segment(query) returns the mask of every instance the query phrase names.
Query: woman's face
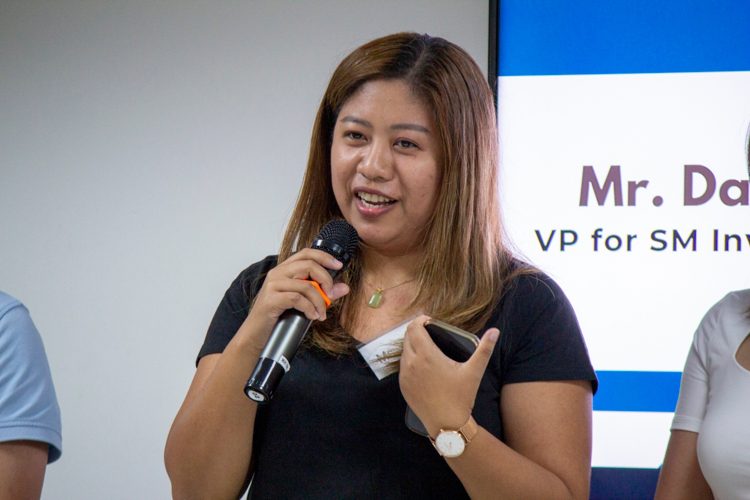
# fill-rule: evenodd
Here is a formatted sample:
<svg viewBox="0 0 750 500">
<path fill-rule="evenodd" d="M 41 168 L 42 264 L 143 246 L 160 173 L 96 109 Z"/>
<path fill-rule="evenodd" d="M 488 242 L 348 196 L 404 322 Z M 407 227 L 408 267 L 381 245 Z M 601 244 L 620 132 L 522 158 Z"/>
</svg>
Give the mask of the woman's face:
<svg viewBox="0 0 750 500">
<path fill-rule="evenodd" d="M 345 219 L 354 226 L 365 243 L 382 253 L 395 255 L 413 253 L 418 249 L 424 228 L 435 209 L 442 169 L 439 140 L 428 109 L 412 93 L 406 84 L 399 80 L 376 80 L 364 84 L 341 108 L 334 130 L 331 154 L 331 172 L 334 194 Z"/>
</svg>

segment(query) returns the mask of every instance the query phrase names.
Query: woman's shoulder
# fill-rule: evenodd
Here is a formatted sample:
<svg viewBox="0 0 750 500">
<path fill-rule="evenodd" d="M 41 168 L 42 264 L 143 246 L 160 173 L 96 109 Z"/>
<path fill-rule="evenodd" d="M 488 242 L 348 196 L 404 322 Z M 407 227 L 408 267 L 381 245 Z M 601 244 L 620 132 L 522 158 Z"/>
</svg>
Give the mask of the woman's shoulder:
<svg viewBox="0 0 750 500">
<path fill-rule="evenodd" d="M 736 334 L 743 337 L 747 335 L 747 329 L 750 325 L 750 289 L 730 292 L 712 306 L 704 315 L 694 337 L 694 342 L 701 351 L 706 351 L 713 338 L 720 332 L 725 336 L 732 337 Z"/>
<path fill-rule="evenodd" d="M 249 314 L 253 298 L 257 295 L 263 283 L 265 276 L 277 263 L 277 257 L 272 255 L 247 267 L 236 277 L 228 289 L 216 310 L 208 329 L 204 343 L 197 357 L 196 364 L 204 356 L 210 354 L 221 353 L 231 340 Z"/>
<path fill-rule="evenodd" d="M 268 272 L 276 266 L 277 262 L 277 255 L 270 255 L 259 261 L 252 264 L 240 272 L 238 276 L 234 279 L 225 293 L 222 304 L 228 306 L 228 310 L 234 313 L 242 312 L 246 315 L 249 309 L 250 304 L 259 291 Z"/>
<path fill-rule="evenodd" d="M 569 302 L 561 288 L 554 279 L 539 269 L 518 260 L 514 260 L 509 264 L 500 300 L 498 305 L 505 308 L 512 306 L 524 309 L 528 311 L 540 311 L 553 305 L 562 303 L 567 306 Z"/>
<path fill-rule="evenodd" d="M 504 372 L 504 383 L 561 380 L 587 380 L 592 382 L 592 389 L 595 393 L 598 385 L 575 312 L 560 286 L 550 276 L 538 269 L 523 263 L 515 263 L 513 268 L 506 276 L 504 292 L 493 314 L 492 326 L 499 327 L 501 334 L 500 348 L 497 356 L 503 360 L 499 366 Z"/>
<path fill-rule="evenodd" d="M 746 312 L 750 306 L 750 289 L 744 289 L 731 292 L 724 296 L 716 305 L 728 311 L 741 313 Z"/>
<path fill-rule="evenodd" d="M 270 255 L 259 261 L 254 263 L 243 270 L 233 282 L 232 287 L 239 287 L 246 296 L 254 296 L 260 288 L 267 273 L 278 264 L 278 255 Z"/>
<path fill-rule="evenodd" d="M 494 309 L 489 323 L 509 329 L 515 333 L 516 338 L 527 337 L 527 334 L 547 329 L 570 332 L 571 335 L 580 335 L 580 329 L 573 307 L 557 282 L 543 271 L 523 262 L 515 261 L 508 267 L 503 286 L 503 291 Z"/>
<path fill-rule="evenodd" d="M 242 271 L 239 276 L 244 279 L 250 279 L 265 274 L 278 264 L 278 255 L 269 255 L 263 259 L 252 264 Z"/>
</svg>

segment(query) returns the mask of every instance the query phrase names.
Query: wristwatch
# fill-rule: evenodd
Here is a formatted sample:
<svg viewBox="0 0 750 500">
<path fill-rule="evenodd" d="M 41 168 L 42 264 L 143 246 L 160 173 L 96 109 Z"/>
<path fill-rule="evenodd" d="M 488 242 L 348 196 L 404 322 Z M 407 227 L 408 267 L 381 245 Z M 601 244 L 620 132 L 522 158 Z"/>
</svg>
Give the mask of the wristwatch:
<svg viewBox="0 0 750 500">
<path fill-rule="evenodd" d="M 435 439 L 430 436 L 430 440 L 437 451 L 441 456 L 449 458 L 458 457 L 464 452 L 466 445 L 468 445 L 476 435 L 478 431 L 478 425 L 471 415 L 463 426 L 456 430 L 445 429 L 441 429 Z"/>
</svg>

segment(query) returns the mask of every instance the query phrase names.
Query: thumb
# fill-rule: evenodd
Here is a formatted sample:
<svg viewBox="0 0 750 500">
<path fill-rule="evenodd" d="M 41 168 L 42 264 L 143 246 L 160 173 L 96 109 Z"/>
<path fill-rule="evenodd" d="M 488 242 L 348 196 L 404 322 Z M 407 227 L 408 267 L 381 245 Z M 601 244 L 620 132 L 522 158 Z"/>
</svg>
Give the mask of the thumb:
<svg viewBox="0 0 750 500">
<path fill-rule="evenodd" d="M 331 301 L 336 300 L 340 298 L 349 293 L 350 289 L 346 284 L 342 283 L 337 283 L 332 286 L 331 291 L 328 296 Z"/>
<path fill-rule="evenodd" d="M 483 374 L 489 362 L 500 334 L 499 330 L 496 328 L 491 328 L 485 332 L 481 339 L 476 351 L 468 361 L 481 374 Z"/>
</svg>

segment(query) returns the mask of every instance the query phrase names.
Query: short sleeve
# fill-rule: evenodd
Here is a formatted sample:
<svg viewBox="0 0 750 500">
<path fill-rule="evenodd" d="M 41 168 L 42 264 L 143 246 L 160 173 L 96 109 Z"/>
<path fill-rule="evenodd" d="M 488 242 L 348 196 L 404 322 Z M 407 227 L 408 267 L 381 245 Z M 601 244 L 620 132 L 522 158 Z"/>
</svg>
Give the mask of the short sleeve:
<svg viewBox="0 0 750 500">
<path fill-rule="evenodd" d="M 723 301 L 720 301 L 707 312 L 695 333 L 682 375 L 678 400 L 671 428 L 673 430 L 683 430 L 698 432 L 704 418 L 708 402 L 709 384 L 709 375 L 708 356 L 710 340 L 717 327 L 721 311 Z"/>
<path fill-rule="evenodd" d="M 254 264 L 242 271 L 229 287 L 219 305 L 210 324 L 202 347 L 197 357 L 196 365 L 204 355 L 222 353 L 249 314 L 253 300 L 261 288 L 266 275 L 277 263 L 277 256 L 269 256 L 261 261 Z"/>
<path fill-rule="evenodd" d="M 586 380 L 591 382 L 594 394 L 599 385 L 574 311 L 566 296 L 554 280 L 541 273 L 518 276 L 506 294 L 497 324 L 501 332 L 501 346 L 504 383 L 540 381 Z"/>
<path fill-rule="evenodd" d="M 2 299 L 10 297 L 0 293 L 0 442 L 20 440 L 29 440 L 49 443 L 48 463 L 55 462 L 62 454 L 62 440 L 61 417 L 49 366 L 41 337 L 30 317 L 28 310 L 19 302 L 14 299 L 10 302 Z"/>
</svg>

